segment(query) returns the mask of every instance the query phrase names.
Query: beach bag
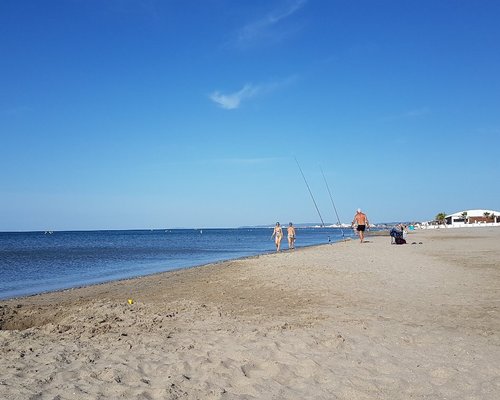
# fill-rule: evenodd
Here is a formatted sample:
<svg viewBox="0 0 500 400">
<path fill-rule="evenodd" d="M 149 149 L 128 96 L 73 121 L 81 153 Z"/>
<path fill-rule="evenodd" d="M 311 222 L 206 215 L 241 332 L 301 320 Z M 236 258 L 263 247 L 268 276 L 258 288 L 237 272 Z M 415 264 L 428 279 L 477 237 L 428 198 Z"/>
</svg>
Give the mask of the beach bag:
<svg viewBox="0 0 500 400">
<path fill-rule="evenodd" d="M 396 237 L 395 239 L 395 243 L 399 245 L 400 244 L 406 244 L 406 240 L 401 237 Z"/>
</svg>

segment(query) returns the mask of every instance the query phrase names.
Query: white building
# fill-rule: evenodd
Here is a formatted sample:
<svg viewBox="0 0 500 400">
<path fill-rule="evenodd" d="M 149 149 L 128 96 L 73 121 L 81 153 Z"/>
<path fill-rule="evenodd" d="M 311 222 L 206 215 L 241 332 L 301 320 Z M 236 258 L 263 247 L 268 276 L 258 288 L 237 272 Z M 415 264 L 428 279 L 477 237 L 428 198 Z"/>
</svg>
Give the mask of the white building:
<svg viewBox="0 0 500 400">
<path fill-rule="evenodd" d="M 446 216 L 446 224 L 453 227 L 468 226 L 495 226 L 500 225 L 500 211 L 491 210 L 475 209 L 470 210 L 466 210 L 457 212 Z"/>
</svg>

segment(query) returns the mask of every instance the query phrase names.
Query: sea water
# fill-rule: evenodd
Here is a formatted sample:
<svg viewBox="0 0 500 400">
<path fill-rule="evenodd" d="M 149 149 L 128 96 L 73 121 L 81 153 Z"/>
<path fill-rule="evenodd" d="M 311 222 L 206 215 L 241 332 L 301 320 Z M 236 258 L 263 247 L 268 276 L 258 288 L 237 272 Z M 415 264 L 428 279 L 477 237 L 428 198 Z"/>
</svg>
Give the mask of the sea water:
<svg viewBox="0 0 500 400">
<path fill-rule="evenodd" d="M 0 233 L 0 299 L 4 299 L 140 276 L 266 253 L 275 251 L 274 243 L 271 239 L 272 228 L 240 228 L 236 229 L 188 229 L 154 230 L 39 232 L 8 232 Z M 301 247 L 338 241 L 343 237 L 339 228 L 298 228 L 296 247 Z M 350 230 L 343 230 L 345 237 L 352 237 L 354 233 Z M 287 248 L 286 233 L 281 245 L 283 249 Z"/>
</svg>

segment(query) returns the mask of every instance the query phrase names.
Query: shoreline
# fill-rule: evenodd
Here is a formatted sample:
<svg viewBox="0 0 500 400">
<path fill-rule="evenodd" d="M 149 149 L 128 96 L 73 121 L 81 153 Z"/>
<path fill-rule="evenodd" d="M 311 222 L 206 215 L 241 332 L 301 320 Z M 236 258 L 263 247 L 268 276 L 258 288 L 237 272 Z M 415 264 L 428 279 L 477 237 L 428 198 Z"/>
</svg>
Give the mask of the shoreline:
<svg viewBox="0 0 500 400">
<path fill-rule="evenodd" d="M 135 276 L 109 280 L 95 283 L 85 284 L 58 289 L 44 291 L 32 294 L 13 297 L 0 298 L 0 304 L 3 302 L 13 301 L 26 299 L 37 296 L 41 296 L 53 293 L 64 292 L 75 290 L 84 289 L 90 287 L 111 284 L 117 282 L 128 281 L 161 275 L 196 268 L 200 268 L 219 265 L 223 263 L 256 258 L 267 255 L 277 253 L 273 250 L 251 255 L 234 258 L 220 260 L 196 265 L 186 266 L 182 266 L 167 270 Z M 354 240 L 351 238 L 347 238 L 344 240 L 332 241 L 331 243 L 315 244 L 296 246 L 295 251 L 307 248 L 329 245 L 333 245 L 340 242 Z M 282 249 L 281 253 L 293 251 L 289 249 Z"/>
<path fill-rule="evenodd" d="M 251 399 L 294 398 L 385 399 L 416 398 L 495 399 L 500 385 L 500 308 L 499 298 L 500 280 L 500 229 L 411 232 L 408 239 L 423 245 L 391 245 L 387 236 L 369 236 L 366 245 L 353 240 L 257 256 L 171 272 L 0 302 L 1 327 L 0 334 L 0 366 L 4 372 L 0 384 L 0 397 L 26 399 L 34 397 L 87 399 L 124 397 L 162 399 Z"/>
<path fill-rule="evenodd" d="M 130 261 L 121 256 L 111 262 L 104 253 L 102 259 L 97 259 L 100 255 L 99 250 L 85 249 L 96 254 L 93 266 L 83 259 L 71 260 L 67 258 L 67 250 L 62 246 L 61 259 L 55 259 L 55 265 L 42 264 L 40 279 L 31 286 L 31 277 L 24 273 L 12 281 L 10 285 L 4 283 L 9 282 L 9 272 L 13 277 L 17 268 L 25 269 L 24 265 L 16 264 L 16 260 L 10 260 L 15 264 L 6 270 L 5 277 L 0 288 L 0 301 L 33 296 L 40 294 L 74 289 L 116 281 L 131 279 L 171 271 L 186 269 L 248 257 L 274 253 L 274 244 L 264 243 L 261 236 L 251 236 L 247 239 L 258 241 L 249 246 L 234 243 L 226 248 L 224 241 L 220 241 L 217 236 L 213 237 L 213 242 L 220 244 L 209 245 L 205 250 L 194 244 L 192 258 L 184 256 L 180 253 L 176 257 L 175 244 L 173 251 L 167 248 L 158 248 L 159 253 L 153 261 L 142 263 L 142 259 L 135 257 Z M 323 241 L 307 233 L 298 248 L 307 247 L 327 243 L 326 235 Z M 76 269 L 66 271 L 64 267 L 65 263 L 80 263 L 85 273 L 80 275 Z M 52 271 L 54 265 L 60 267 L 62 273 L 56 280 Z M 343 240 L 334 235 L 332 243 Z M 104 267 L 101 274 L 100 262 L 109 267 Z M 147 261 L 149 254 L 145 254 L 142 258 Z M 12 251 L 23 251 L 26 249 L 18 249 Z M 201 250 L 200 256 L 194 256 Z M 73 237 L 73 241 L 78 239 L 80 237 Z M 117 247 L 117 254 L 121 253 Z M 29 259 L 24 262 L 29 264 Z M 120 233 L 125 231 L 116 231 Z M 66 232 L 70 234 L 75 232 Z"/>
<path fill-rule="evenodd" d="M 47 291 L 29 295 L 9 298 L 0 299 L 0 306 L 4 303 L 23 303 L 23 300 L 30 304 L 30 300 L 35 300 L 39 297 L 42 298 L 49 297 L 57 299 L 67 296 L 70 297 L 72 292 L 78 292 L 78 299 L 85 297 L 85 292 L 88 291 L 104 292 L 107 290 L 106 286 L 125 285 L 139 283 L 143 280 L 154 280 L 155 277 L 168 279 L 168 275 L 172 274 L 176 275 L 185 271 L 189 271 L 198 269 L 213 268 L 230 263 L 249 260 L 257 260 L 262 257 L 282 254 L 299 252 L 307 249 L 320 248 L 326 246 L 333 246 L 340 243 L 352 241 L 356 239 L 348 238 L 334 242 L 319 244 L 314 244 L 297 247 L 293 250 L 287 249 L 283 249 L 278 253 L 272 250 L 262 253 L 237 258 L 218 261 L 203 264 L 177 268 L 144 275 L 119 279 L 115 279 L 108 281 L 54 290 Z"/>
</svg>

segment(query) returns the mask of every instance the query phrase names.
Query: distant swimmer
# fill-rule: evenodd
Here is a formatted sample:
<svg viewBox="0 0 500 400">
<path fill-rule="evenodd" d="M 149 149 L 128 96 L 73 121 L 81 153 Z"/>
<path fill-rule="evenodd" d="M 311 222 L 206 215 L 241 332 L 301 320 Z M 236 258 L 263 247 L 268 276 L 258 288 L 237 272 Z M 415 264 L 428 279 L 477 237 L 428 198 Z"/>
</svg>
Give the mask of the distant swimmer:
<svg viewBox="0 0 500 400">
<path fill-rule="evenodd" d="M 294 249 L 294 246 L 296 238 L 296 233 L 295 228 L 292 223 L 293 222 L 290 222 L 288 228 L 287 227 L 288 243 L 289 249 Z"/>
<path fill-rule="evenodd" d="M 364 233 L 367 228 L 369 228 L 369 222 L 367 216 L 358 208 L 351 225 L 353 228 L 356 224 L 356 230 L 358 234 L 360 239 L 360 243 L 364 243 Z"/>
<path fill-rule="evenodd" d="M 281 241 L 283 237 L 283 232 L 279 222 L 277 222 L 272 235 L 272 236 L 270 237 L 275 239 L 276 251 L 279 252 L 280 250 Z"/>
</svg>

